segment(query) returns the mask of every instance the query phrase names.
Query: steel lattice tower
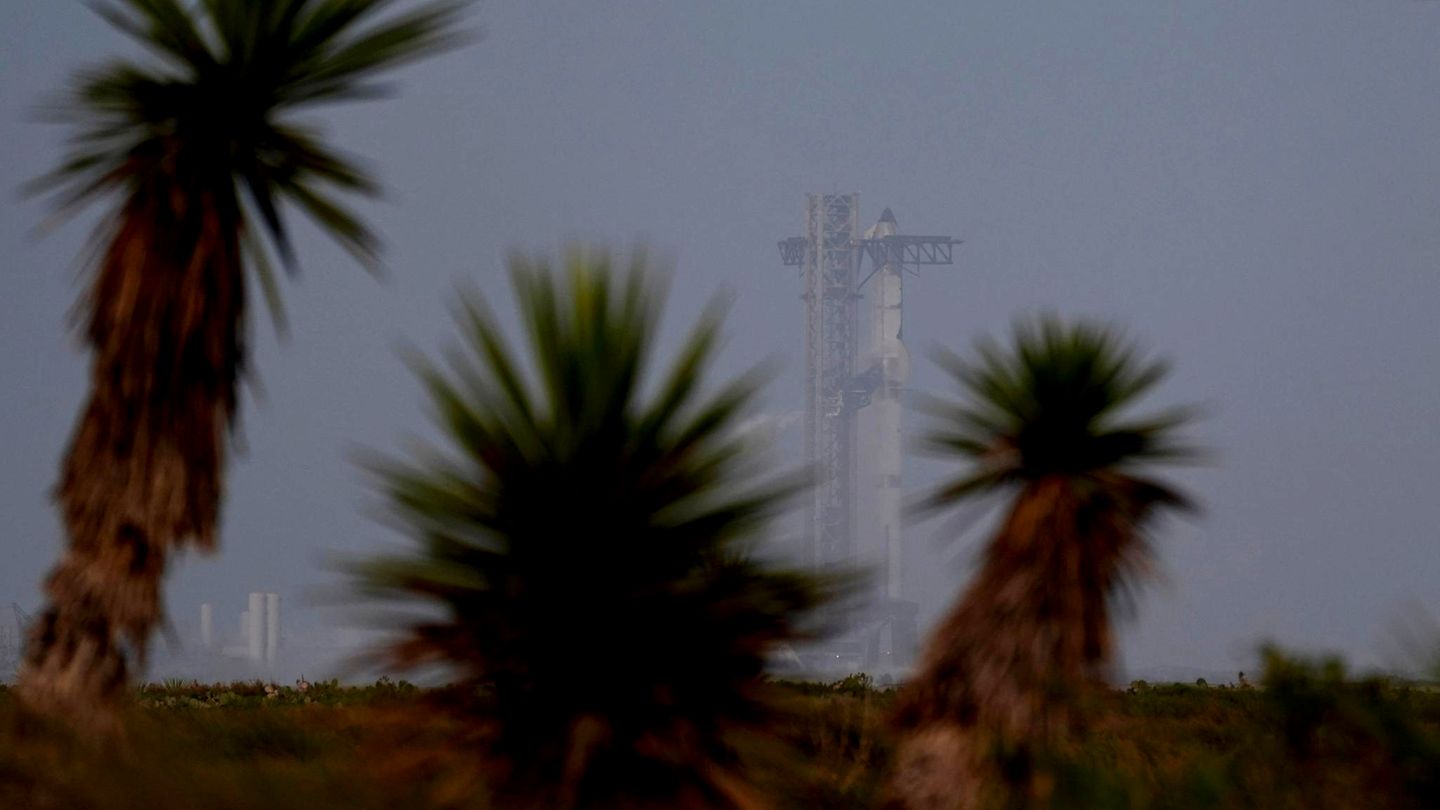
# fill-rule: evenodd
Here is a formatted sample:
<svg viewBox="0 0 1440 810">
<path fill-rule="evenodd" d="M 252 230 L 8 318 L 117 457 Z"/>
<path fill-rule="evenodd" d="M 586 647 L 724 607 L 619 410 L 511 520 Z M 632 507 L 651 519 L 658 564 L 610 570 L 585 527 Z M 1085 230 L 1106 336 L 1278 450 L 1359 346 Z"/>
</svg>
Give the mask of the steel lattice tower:
<svg viewBox="0 0 1440 810">
<path fill-rule="evenodd" d="M 858 256 L 852 243 L 858 235 L 858 194 L 810 194 L 808 198 L 805 239 L 808 247 L 803 264 L 806 310 L 806 402 L 805 421 L 807 462 L 820 473 L 807 517 L 807 534 L 810 538 L 812 561 L 816 566 L 851 560 L 854 556 L 855 404 L 849 390 L 856 363 L 857 306 L 856 283 Z"/>
</svg>

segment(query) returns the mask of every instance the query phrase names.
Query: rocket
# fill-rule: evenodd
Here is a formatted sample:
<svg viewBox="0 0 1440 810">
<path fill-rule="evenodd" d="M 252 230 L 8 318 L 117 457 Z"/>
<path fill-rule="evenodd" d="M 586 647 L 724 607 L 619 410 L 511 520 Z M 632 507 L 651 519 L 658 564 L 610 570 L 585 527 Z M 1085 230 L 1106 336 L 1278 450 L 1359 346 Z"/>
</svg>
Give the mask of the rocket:
<svg viewBox="0 0 1440 810">
<path fill-rule="evenodd" d="M 880 369 L 880 381 L 871 402 L 877 433 L 877 449 L 873 468 L 876 476 L 878 528 L 883 545 L 884 596 L 896 601 L 902 597 L 904 565 L 903 547 L 901 542 L 903 421 L 902 395 L 910 373 L 910 355 L 903 341 L 902 305 L 903 301 L 903 269 L 898 263 L 889 263 L 880 268 L 873 280 L 871 323 L 871 362 Z M 897 235 L 897 222 L 890 209 L 886 208 L 877 223 L 865 233 L 867 240 Z"/>
</svg>

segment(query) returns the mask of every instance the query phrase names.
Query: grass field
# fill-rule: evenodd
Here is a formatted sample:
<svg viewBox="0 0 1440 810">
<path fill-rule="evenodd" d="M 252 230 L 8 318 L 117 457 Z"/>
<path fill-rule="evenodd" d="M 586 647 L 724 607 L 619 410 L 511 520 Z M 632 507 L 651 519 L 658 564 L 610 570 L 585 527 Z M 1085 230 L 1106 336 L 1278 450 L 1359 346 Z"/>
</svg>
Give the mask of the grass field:
<svg viewBox="0 0 1440 810">
<path fill-rule="evenodd" d="M 13 699 L 0 688 L 0 808 L 309 808 L 486 807 L 482 790 L 467 774 L 465 747 L 454 743 L 463 729 L 441 709 L 445 695 L 384 680 L 362 688 L 319 683 L 303 689 L 252 683 L 213 685 L 169 683 L 142 688 L 128 713 L 123 750 L 100 750 L 20 720 Z M 1433 807 L 1440 738 L 1440 696 L 1431 691 L 1379 684 L 1342 682 L 1303 668 L 1260 689 L 1139 684 L 1098 698 L 1087 739 L 1057 765 L 1056 807 L 1197 808 Z M 853 677 L 836 684 L 786 684 L 785 690 L 794 703 L 793 720 L 773 733 L 801 750 L 801 763 L 763 755 L 753 756 L 757 778 L 779 808 L 844 808 L 876 806 L 892 746 L 885 715 L 891 694 Z"/>
</svg>

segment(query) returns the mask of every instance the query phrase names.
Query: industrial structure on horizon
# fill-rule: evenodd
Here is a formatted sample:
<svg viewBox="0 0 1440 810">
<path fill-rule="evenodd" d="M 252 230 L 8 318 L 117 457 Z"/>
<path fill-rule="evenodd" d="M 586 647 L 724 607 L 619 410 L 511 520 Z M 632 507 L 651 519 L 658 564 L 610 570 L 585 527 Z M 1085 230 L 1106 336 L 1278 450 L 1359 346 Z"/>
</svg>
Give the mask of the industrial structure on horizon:
<svg viewBox="0 0 1440 810">
<path fill-rule="evenodd" d="M 875 561 L 883 571 L 882 586 L 865 611 L 854 617 L 835 643 L 853 649 L 853 654 L 834 653 L 838 658 L 858 657 L 866 667 L 907 665 L 917 648 L 916 605 L 905 593 L 905 549 L 901 527 L 903 468 L 903 393 L 909 374 L 910 357 L 903 341 L 903 284 L 905 274 L 925 265 L 952 265 L 955 240 L 948 236 L 901 236 L 894 214 L 887 207 L 876 224 L 862 234 L 859 227 L 859 194 L 811 194 L 807 195 L 805 234 L 779 242 L 782 264 L 801 268 L 805 314 L 805 399 L 804 422 L 806 463 L 818 478 L 805 512 L 805 547 L 811 564 L 820 569 Z M 873 408 L 874 451 L 864 472 L 872 484 L 877 527 L 872 537 L 858 536 L 855 507 L 860 495 L 857 460 L 859 411 Z M 862 358 L 859 331 L 859 310 L 868 284 L 870 340 Z"/>
<path fill-rule="evenodd" d="M 247 605 L 248 609 L 241 612 L 239 618 L 239 645 L 226 647 L 218 651 L 226 656 L 274 666 L 276 661 L 281 633 L 281 600 L 277 593 L 250 592 L 248 596 Z M 200 606 L 199 636 L 201 649 L 212 653 L 216 651 L 216 641 L 213 604 L 207 602 Z"/>
</svg>

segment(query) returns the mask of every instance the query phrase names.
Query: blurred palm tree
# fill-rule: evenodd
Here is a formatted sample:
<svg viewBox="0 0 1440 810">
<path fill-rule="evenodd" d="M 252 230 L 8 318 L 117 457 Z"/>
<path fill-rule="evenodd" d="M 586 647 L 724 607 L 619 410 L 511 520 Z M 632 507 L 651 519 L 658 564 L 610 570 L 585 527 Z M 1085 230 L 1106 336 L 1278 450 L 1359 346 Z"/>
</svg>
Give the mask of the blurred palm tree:
<svg viewBox="0 0 1440 810">
<path fill-rule="evenodd" d="M 1076 723 L 1074 698 L 1088 686 L 1103 682 L 1112 651 L 1112 607 L 1128 604 L 1132 585 L 1150 566 L 1147 528 L 1163 511 L 1189 508 L 1188 497 L 1152 475 L 1152 466 L 1193 456 L 1176 434 L 1192 415 L 1183 408 L 1141 418 L 1132 409 L 1165 375 L 1167 365 L 1148 359 L 1104 327 L 1046 317 L 1017 325 L 1012 348 L 982 342 L 975 364 L 946 353 L 938 359 L 966 394 L 964 401 L 931 403 L 935 424 L 926 444 L 939 454 L 965 461 L 965 470 L 931 494 L 926 506 L 938 509 L 974 499 L 1004 499 L 1008 505 L 968 588 L 932 634 L 916 675 L 900 699 L 896 715 L 904 732 L 895 786 L 908 808 L 982 807 L 992 798 L 1005 796 L 1021 806 L 1044 788 L 1036 764 Z M 987 797 L 987 786 L 1001 788 Z"/>
<path fill-rule="evenodd" d="M 214 547 L 229 432 L 237 413 L 237 383 L 245 374 L 248 270 L 268 298 L 279 326 L 284 324 L 268 254 L 275 251 L 289 267 L 294 263 L 282 209 L 294 205 L 368 266 L 377 260 L 377 239 L 340 198 L 377 191 L 369 175 L 326 144 L 317 128 L 295 121 L 295 113 L 317 105 L 373 97 L 381 88 L 373 82 L 384 70 L 455 42 L 459 2 L 427 2 L 377 21 L 388 0 L 205 0 L 193 6 L 176 0 L 100 0 L 94 6 L 107 21 L 148 49 L 151 60 L 118 60 L 78 74 L 60 116 L 75 129 L 62 164 L 32 187 L 55 194 L 60 215 L 100 200 L 108 205 L 95 236 L 94 272 L 80 307 L 86 342 L 93 351 L 90 392 L 67 451 L 57 492 L 70 547 L 45 584 L 50 604 L 31 633 L 21 673 L 21 694 L 32 708 L 82 718 L 112 702 L 127 681 L 126 648 L 141 652 L 162 611 L 159 590 L 168 557 L 185 547 Z"/>
<path fill-rule="evenodd" d="M 440 664 L 481 695 L 473 709 L 483 736 L 482 772 L 502 806 L 593 807 L 753 807 L 757 802 L 747 784 L 738 741 L 773 719 L 774 696 L 761 674 L 776 647 L 807 635 L 810 612 L 826 598 L 830 585 L 808 574 L 759 562 L 751 547 L 797 484 L 761 474 L 741 420 L 756 396 L 760 380 L 753 371 L 710 393 L 703 387 L 721 319 L 714 307 L 700 319 L 663 376 L 651 373 L 659 301 L 638 258 L 622 273 L 605 257 L 573 253 L 563 274 L 517 258 L 510 268 L 527 340 L 524 352 L 515 353 L 477 295 L 465 296 L 459 317 L 465 348 L 447 353 L 445 366 L 418 364 L 446 444 L 420 452 L 411 461 L 381 460 L 371 466 L 399 525 L 417 543 L 413 553 L 359 565 L 359 582 L 368 595 L 423 609 L 385 655 L 401 668 Z"/>
</svg>

